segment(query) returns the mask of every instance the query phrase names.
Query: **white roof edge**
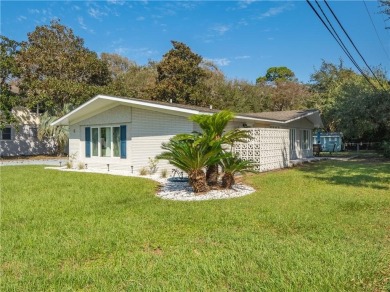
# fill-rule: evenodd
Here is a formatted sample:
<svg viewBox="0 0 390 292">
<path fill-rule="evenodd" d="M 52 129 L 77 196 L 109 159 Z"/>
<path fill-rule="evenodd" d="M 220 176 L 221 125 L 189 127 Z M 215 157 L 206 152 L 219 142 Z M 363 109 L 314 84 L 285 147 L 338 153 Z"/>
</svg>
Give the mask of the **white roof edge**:
<svg viewBox="0 0 390 292">
<path fill-rule="evenodd" d="M 50 125 L 54 126 L 60 124 L 60 123 L 68 118 L 76 112 L 77 112 L 86 107 L 98 99 L 101 99 L 115 101 L 130 104 L 144 106 L 152 108 L 162 109 L 167 110 L 179 112 L 191 114 L 197 114 L 202 113 L 197 110 L 186 109 L 178 107 L 175 107 L 175 104 L 169 105 L 154 104 L 154 103 L 128 99 L 125 98 L 115 97 L 104 95 L 98 95 L 81 105 L 64 116 L 55 121 Z"/>
<path fill-rule="evenodd" d="M 271 122 L 274 123 L 284 124 L 287 122 L 283 121 L 273 120 L 271 119 L 259 118 L 244 116 L 236 115 L 235 118 L 238 119 L 248 120 L 257 121 Z"/>
<path fill-rule="evenodd" d="M 168 105 L 156 104 L 151 102 L 147 102 L 135 100 L 132 100 L 124 98 L 114 97 L 103 95 L 98 95 L 99 97 L 115 101 L 118 101 L 131 104 L 140 105 L 149 107 L 176 111 L 179 112 L 189 113 L 192 114 L 196 114 L 201 113 L 197 110 L 194 110 L 186 109 L 178 107 L 175 107 L 175 104 Z"/>
<path fill-rule="evenodd" d="M 85 107 L 89 104 L 95 100 L 99 98 L 100 95 L 98 95 L 88 101 L 84 103 L 70 112 L 64 116 L 58 119 L 52 123 L 51 122 L 51 126 L 55 126 L 61 122 L 66 119 L 72 114 L 77 111 Z"/>
<path fill-rule="evenodd" d="M 247 120 L 262 121 L 270 122 L 280 124 L 286 124 L 291 122 L 297 120 L 307 117 L 316 113 L 319 113 L 319 110 L 317 110 L 301 115 L 292 119 L 291 119 L 284 121 L 277 120 L 264 118 L 251 117 L 247 116 L 241 116 L 237 115 L 236 118 Z"/>
<path fill-rule="evenodd" d="M 300 116 L 289 120 L 285 122 L 288 123 L 289 123 L 296 120 L 307 117 L 316 113 L 320 114 L 319 113 L 319 110 L 315 110 Z"/>
</svg>

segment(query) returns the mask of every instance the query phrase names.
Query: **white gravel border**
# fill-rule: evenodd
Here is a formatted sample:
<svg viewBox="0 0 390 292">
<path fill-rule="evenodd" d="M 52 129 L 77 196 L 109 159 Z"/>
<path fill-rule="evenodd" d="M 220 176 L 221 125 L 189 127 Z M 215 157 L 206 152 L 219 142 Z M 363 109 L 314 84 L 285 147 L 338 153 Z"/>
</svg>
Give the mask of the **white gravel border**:
<svg viewBox="0 0 390 292">
<path fill-rule="evenodd" d="M 109 171 L 101 169 L 68 169 L 64 167 L 47 167 L 44 169 L 53 169 L 63 171 L 68 171 L 92 173 L 98 173 L 114 175 L 136 177 L 151 179 L 160 183 L 161 189 L 155 194 L 162 199 L 184 201 L 198 201 L 220 199 L 227 199 L 245 196 L 255 192 L 255 189 L 249 186 L 242 184 L 235 184 L 232 189 L 212 190 L 204 194 L 197 194 L 192 191 L 192 189 L 187 182 L 183 182 L 173 181 L 168 178 L 162 178 L 157 175 L 149 175 L 143 176 L 126 171 L 114 170 Z"/>
</svg>

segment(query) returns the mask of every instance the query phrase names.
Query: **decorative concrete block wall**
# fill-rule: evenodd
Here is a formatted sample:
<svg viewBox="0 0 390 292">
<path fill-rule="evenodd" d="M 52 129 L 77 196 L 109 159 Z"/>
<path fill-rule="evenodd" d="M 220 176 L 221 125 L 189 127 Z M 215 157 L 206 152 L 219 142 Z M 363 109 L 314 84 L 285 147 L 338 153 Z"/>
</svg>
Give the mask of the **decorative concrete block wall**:
<svg viewBox="0 0 390 292">
<path fill-rule="evenodd" d="M 254 161 L 256 166 L 255 169 L 260 172 L 287 167 L 288 167 L 290 158 L 289 143 L 290 145 L 289 136 L 289 129 L 258 128 L 248 129 L 243 129 L 249 131 L 253 139 L 242 143 L 236 143 L 234 146 L 233 151 L 238 154 L 242 159 Z"/>
</svg>

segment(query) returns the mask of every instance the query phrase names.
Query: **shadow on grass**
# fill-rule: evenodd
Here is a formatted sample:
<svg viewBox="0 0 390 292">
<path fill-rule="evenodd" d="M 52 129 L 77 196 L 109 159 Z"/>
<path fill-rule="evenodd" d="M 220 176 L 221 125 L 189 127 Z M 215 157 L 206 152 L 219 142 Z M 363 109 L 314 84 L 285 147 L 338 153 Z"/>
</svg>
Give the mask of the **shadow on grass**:
<svg viewBox="0 0 390 292">
<path fill-rule="evenodd" d="M 383 190 L 390 189 L 390 162 L 382 162 L 366 160 L 359 160 L 357 161 L 325 161 L 300 167 L 299 170 L 307 173 L 307 177 L 332 184 L 370 188 Z"/>
</svg>

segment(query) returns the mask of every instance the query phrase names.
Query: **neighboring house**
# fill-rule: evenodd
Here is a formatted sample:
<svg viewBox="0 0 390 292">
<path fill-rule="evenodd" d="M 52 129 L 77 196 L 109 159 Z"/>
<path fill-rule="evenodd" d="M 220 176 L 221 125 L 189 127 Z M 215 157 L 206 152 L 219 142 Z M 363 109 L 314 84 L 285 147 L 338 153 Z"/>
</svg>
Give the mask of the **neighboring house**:
<svg viewBox="0 0 390 292">
<path fill-rule="evenodd" d="M 18 122 L 13 125 L 7 125 L 2 129 L 0 129 L 0 157 L 18 156 L 41 155 L 53 154 L 55 152 L 54 141 L 45 139 L 47 140 L 40 141 L 38 138 L 39 115 L 32 113 L 27 109 L 22 107 L 18 107 L 13 110 L 13 113 Z"/>
<path fill-rule="evenodd" d="M 343 139 L 343 134 L 340 132 L 317 132 L 317 134 L 312 136 L 314 140 L 317 144 L 321 144 L 321 147 L 322 151 L 327 152 L 338 152 L 344 150 Z"/>
<path fill-rule="evenodd" d="M 219 111 L 211 109 L 193 106 L 128 98 L 122 98 L 98 95 L 53 123 L 53 125 L 69 125 L 69 155 L 75 159 L 77 163 L 82 163 L 91 168 L 103 168 L 131 170 L 137 172 L 142 168 L 148 166 L 149 158 L 153 158 L 162 152 L 161 143 L 166 142 L 175 135 L 181 133 L 189 133 L 200 130 L 197 124 L 187 119 L 193 114 L 212 114 Z M 258 170 L 266 170 L 289 165 L 290 157 L 294 159 L 312 156 L 312 128 L 323 127 L 318 110 L 306 110 L 304 111 L 295 111 L 248 114 L 237 114 L 234 120 L 228 125 L 228 129 L 237 128 L 244 128 L 251 131 L 255 138 L 248 143 L 238 144 L 232 150 L 239 153 L 244 158 L 250 158 L 258 162 Z M 163 161 L 159 163 L 159 170 L 173 168 L 167 162 Z M 244 148 L 252 146 L 252 152 Z"/>
</svg>

